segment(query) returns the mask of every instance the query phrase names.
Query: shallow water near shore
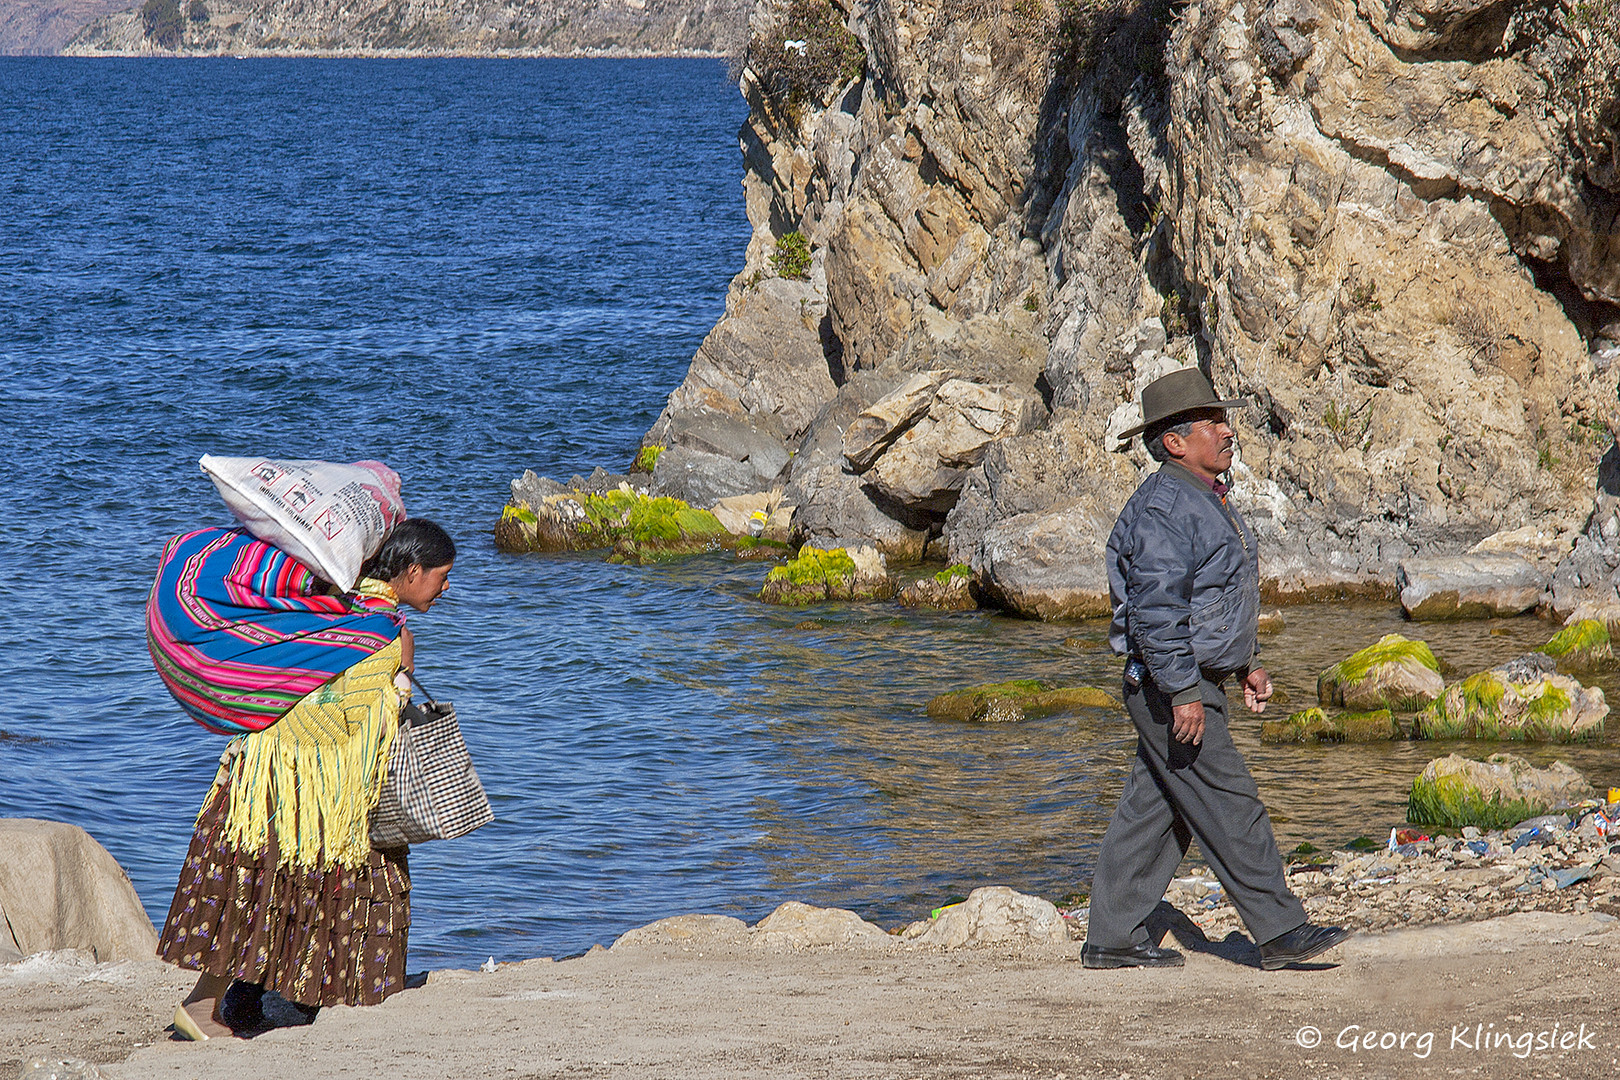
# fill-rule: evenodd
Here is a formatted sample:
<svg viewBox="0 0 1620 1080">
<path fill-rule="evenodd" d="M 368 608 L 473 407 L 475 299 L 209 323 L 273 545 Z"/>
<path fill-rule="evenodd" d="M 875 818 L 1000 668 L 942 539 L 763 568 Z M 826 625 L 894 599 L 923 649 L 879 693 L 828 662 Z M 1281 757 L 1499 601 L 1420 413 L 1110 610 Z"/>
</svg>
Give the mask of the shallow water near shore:
<svg viewBox="0 0 1620 1080">
<path fill-rule="evenodd" d="M 889 926 L 980 885 L 999 883 L 1058 899 L 1083 889 L 1133 748 L 1123 713 L 1100 709 L 999 727 L 929 720 L 925 701 L 945 689 L 1024 676 L 1117 689 L 1119 664 L 1105 652 L 1102 624 L 1037 624 L 986 613 L 935 615 L 882 604 L 779 610 L 753 600 L 765 568 L 716 554 L 651 568 L 610 566 L 596 556 L 499 556 L 489 539 L 510 479 L 527 466 L 556 477 L 625 464 L 716 318 L 747 239 L 735 132 L 746 107 L 709 61 L 0 61 L 0 155 L 15 165 L 0 198 L 0 361 L 11 397 L 0 452 L 13 468 L 0 492 L 0 689 L 0 815 L 48 817 L 83 824 L 126 866 L 154 921 L 162 922 L 194 815 L 223 742 L 182 718 L 149 668 L 140 610 L 165 536 L 225 517 L 196 460 L 203 453 L 384 459 L 401 471 L 411 512 L 444 521 L 462 544 L 447 600 L 414 622 L 423 680 L 456 705 L 499 819 L 470 837 L 413 850 L 412 968 L 572 953 L 664 915 L 705 910 L 756 919 L 787 898 L 852 908 Z M 1284 847 L 1338 844 L 1401 823 L 1410 778 L 1454 744 L 1261 747 L 1256 717 L 1233 719 Z M 1403 624 L 1393 604 L 1292 607 L 1265 652 L 1290 710 L 1312 703 L 1317 670 Z M 1422 628 L 1441 659 L 1466 673 L 1543 643 L 1554 627 L 1522 619 Z M 1539 761 L 1567 760 L 1601 788 L 1620 781 L 1610 741 L 1583 747 L 1504 747 Z"/>
</svg>

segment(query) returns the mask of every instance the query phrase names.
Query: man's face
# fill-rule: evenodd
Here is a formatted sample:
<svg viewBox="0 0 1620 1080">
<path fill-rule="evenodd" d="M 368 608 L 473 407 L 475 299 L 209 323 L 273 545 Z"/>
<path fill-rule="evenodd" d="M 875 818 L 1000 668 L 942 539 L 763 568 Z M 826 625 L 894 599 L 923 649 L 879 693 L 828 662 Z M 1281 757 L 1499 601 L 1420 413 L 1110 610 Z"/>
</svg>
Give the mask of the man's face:
<svg viewBox="0 0 1620 1080">
<path fill-rule="evenodd" d="M 1212 480 L 1231 467 L 1235 437 L 1226 419 L 1226 412 L 1222 409 L 1197 410 L 1192 414 L 1193 426 L 1185 437 L 1170 433 L 1165 436 L 1165 449 L 1183 465 L 1196 473 Z"/>
</svg>

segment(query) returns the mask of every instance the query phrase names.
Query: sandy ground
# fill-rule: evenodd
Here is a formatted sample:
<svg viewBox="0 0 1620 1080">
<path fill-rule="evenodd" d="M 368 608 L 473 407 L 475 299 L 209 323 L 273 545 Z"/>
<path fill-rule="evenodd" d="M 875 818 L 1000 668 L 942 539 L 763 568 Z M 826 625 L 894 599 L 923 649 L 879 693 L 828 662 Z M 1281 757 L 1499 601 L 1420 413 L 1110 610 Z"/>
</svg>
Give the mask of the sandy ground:
<svg viewBox="0 0 1620 1080">
<path fill-rule="evenodd" d="M 104 1075 L 127 1080 L 155 1078 L 380 1077 L 401 1080 L 453 1077 L 820 1078 L 1068 1078 L 1373 1076 L 1408 1077 L 1620 1077 L 1620 1026 L 1610 1014 L 1620 1003 L 1620 923 L 1606 916 L 1525 913 L 1483 922 L 1356 936 L 1311 969 L 1264 972 L 1246 939 L 1203 944 L 1178 970 L 1095 972 L 1080 967 L 1078 943 L 1037 952 L 907 948 L 776 951 L 746 944 L 599 950 L 570 961 L 533 960 L 489 972 L 436 971 L 426 984 L 370 1009 L 327 1009 L 314 1025 L 201 1044 L 171 1042 L 163 1029 L 189 976 L 154 962 L 96 967 L 38 959 L 31 979 L 13 968 L 0 984 L 0 1077 L 9 1080 L 31 1056 L 79 1057 L 103 1064 Z"/>
</svg>

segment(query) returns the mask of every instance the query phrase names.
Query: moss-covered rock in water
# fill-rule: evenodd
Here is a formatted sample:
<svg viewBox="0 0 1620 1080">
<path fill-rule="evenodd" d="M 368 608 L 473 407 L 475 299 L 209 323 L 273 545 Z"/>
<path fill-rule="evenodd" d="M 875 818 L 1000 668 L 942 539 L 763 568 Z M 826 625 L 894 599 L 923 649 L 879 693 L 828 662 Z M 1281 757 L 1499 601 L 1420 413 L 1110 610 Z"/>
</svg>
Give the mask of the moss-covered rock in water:
<svg viewBox="0 0 1620 1080">
<path fill-rule="evenodd" d="M 1389 710 L 1383 709 L 1366 712 L 1348 712 L 1330 718 L 1321 707 L 1312 707 L 1293 714 L 1283 720 L 1262 722 L 1261 741 L 1271 743 L 1314 742 L 1349 742 L 1362 743 L 1398 739 L 1402 737 L 1402 729 Z"/>
<path fill-rule="evenodd" d="M 946 611 L 974 610 L 979 606 L 972 590 L 973 578 L 972 570 L 964 564 L 954 564 L 944 570 L 906 585 L 898 594 L 899 603 L 908 607 L 923 607 Z"/>
<path fill-rule="evenodd" d="M 730 536 L 711 512 L 691 507 L 681 500 L 648 496 L 624 487 L 600 493 L 569 491 L 549 496 L 536 505 L 508 503 L 495 530 L 496 548 L 505 551 L 567 552 L 615 547 L 623 542 L 625 547 L 614 556 L 622 561 L 644 562 L 715 549 L 725 544 Z"/>
<path fill-rule="evenodd" d="M 1021 720 L 1028 716 L 1045 716 L 1082 707 L 1118 708 L 1120 702 L 1105 691 L 1094 687 L 1055 687 L 1042 681 L 1026 679 L 978 686 L 936 696 L 928 702 L 926 710 L 929 717 L 986 722 L 1000 722 Z"/>
<path fill-rule="evenodd" d="M 881 554 L 871 547 L 820 549 L 805 544 L 791 561 L 770 571 L 758 596 L 764 602 L 787 606 L 799 606 L 832 600 L 857 601 L 887 599 L 895 593 Z"/>
<path fill-rule="evenodd" d="M 1569 623 L 1538 651 L 1554 658 L 1560 671 L 1597 671 L 1613 667 L 1615 663 L 1610 631 L 1605 622 L 1591 619 Z"/>
<path fill-rule="evenodd" d="M 1536 769 L 1525 759 L 1509 754 L 1495 754 L 1481 762 L 1453 755 L 1431 761 L 1413 783 L 1409 795 L 1408 818 L 1411 823 L 1458 828 L 1470 826 L 1486 829 L 1504 828 L 1595 796 L 1594 790 L 1581 775 L 1561 761 L 1546 769 Z"/>
<path fill-rule="evenodd" d="M 1577 680 L 1555 672 L 1553 660 L 1544 653 L 1531 653 L 1493 669 L 1471 675 L 1447 689 L 1443 695 L 1415 718 L 1417 736 L 1430 739 L 1458 738 L 1566 742 L 1599 739 L 1609 710 L 1600 687 L 1583 687 Z"/>
<path fill-rule="evenodd" d="M 1438 662 L 1426 642 L 1409 640 L 1398 634 L 1390 634 L 1321 672 L 1317 684 L 1318 699 L 1324 705 L 1335 705 L 1354 710 L 1389 709 L 1396 712 L 1411 712 L 1422 708 L 1438 698 L 1445 688 Z"/>
<path fill-rule="evenodd" d="M 630 465 L 629 472 L 651 474 L 654 470 L 658 459 L 665 449 L 662 445 L 653 444 L 641 447 Z"/>
</svg>

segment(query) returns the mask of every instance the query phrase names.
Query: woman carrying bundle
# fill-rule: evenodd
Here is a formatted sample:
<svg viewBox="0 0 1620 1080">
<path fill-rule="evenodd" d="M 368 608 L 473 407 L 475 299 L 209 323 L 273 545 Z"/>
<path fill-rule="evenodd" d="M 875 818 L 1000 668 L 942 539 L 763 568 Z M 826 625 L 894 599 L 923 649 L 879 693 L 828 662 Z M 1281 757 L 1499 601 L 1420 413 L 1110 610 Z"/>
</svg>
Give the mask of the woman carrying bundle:
<svg viewBox="0 0 1620 1080">
<path fill-rule="evenodd" d="M 456 548 L 444 530 L 430 521 L 409 518 L 393 528 L 351 592 L 337 596 L 304 565 L 240 529 L 206 529 L 170 541 L 148 607 L 148 636 L 155 663 L 172 693 L 191 716 L 210 730 L 233 735 L 203 803 L 159 944 L 160 957 L 201 976 L 174 1016 L 175 1030 L 184 1037 L 199 1040 L 263 1026 L 259 996 L 272 990 L 310 1015 L 321 1006 L 375 1004 L 404 987 L 410 884 L 405 850 L 372 847 L 368 820 L 382 789 L 414 654 L 401 605 L 425 612 L 445 591 Z"/>
</svg>

